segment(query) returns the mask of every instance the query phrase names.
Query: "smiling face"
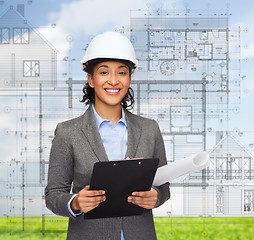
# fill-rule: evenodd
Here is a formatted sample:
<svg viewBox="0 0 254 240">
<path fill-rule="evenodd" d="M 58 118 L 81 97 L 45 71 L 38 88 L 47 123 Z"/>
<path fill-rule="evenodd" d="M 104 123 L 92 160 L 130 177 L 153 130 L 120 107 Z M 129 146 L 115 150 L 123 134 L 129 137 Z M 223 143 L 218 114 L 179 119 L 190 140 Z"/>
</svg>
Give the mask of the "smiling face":
<svg viewBox="0 0 254 240">
<path fill-rule="evenodd" d="M 94 88 L 95 96 L 95 109 L 102 108 L 117 107 L 121 107 L 121 102 L 128 90 L 130 85 L 131 79 L 128 66 L 120 62 L 115 62 L 102 62 L 95 65 L 93 69 L 93 74 L 88 74 L 88 81 L 90 87 Z"/>
</svg>

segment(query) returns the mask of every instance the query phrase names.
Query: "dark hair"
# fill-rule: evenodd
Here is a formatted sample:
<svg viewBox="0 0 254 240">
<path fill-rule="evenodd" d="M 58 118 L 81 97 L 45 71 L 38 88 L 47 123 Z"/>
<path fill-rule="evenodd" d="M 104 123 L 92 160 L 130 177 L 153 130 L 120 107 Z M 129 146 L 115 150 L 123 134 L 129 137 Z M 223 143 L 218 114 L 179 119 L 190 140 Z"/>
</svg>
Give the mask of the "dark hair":
<svg viewBox="0 0 254 240">
<path fill-rule="evenodd" d="M 130 75 L 132 74 L 135 68 L 134 64 L 131 62 L 127 60 L 112 59 L 108 59 L 98 58 L 99 59 L 94 59 L 87 62 L 84 67 L 84 71 L 88 73 L 89 74 L 93 75 L 93 70 L 95 65 L 101 62 L 111 61 L 115 61 L 120 62 L 128 66 Z M 86 105 L 93 104 L 95 101 L 95 97 L 94 90 L 95 89 L 90 87 L 88 82 L 84 85 L 83 90 L 83 96 L 80 102 L 84 102 Z M 132 109 L 134 106 L 134 92 L 132 88 L 130 86 L 125 96 L 122 100 L 121 104 L 124 109 L 128 108 Z"/>
</svg>

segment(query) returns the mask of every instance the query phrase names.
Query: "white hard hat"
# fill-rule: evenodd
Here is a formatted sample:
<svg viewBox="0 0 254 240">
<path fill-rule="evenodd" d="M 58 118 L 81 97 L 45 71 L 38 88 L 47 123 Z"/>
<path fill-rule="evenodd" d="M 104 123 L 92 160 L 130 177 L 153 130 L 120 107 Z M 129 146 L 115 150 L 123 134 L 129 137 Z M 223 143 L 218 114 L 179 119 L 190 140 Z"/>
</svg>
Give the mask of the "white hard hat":
<svg viewBox="0 0 254 240">
<path fill-rule="evenodd" d="M 138 65 L 138 60 L 136 59 L 135 52 L 133 46 L 130 41 L 127 37 L 117 32 L 106 32 L 101 34 L 100 34 L 93 38 L 88 47 L 85 55 L 81 61 L 83 71 L 84 69 L 85 71 L 85 65 L 86 65 L 88 61 L 95 59 L 101 58 L 116 59 L 123 60 L 127 60 L 133 63 L 135 69 Z"/>
</svg>

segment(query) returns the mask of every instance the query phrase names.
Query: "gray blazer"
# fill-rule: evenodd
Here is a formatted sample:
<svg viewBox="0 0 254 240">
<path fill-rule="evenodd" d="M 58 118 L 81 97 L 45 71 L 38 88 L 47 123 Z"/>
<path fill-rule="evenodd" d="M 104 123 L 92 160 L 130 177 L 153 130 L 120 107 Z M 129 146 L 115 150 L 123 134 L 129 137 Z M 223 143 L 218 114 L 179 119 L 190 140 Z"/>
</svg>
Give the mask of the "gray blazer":
<svg viewBox="0 0 254 240">
<path fill-rule="evenodd" d="M 90 183 L 91 176 L 94 163 L 100 161 L 108 161 L 106 153 L 97 128 L 92 108 L 90 106 L 87 111 L 80 117 L 58 124 L 52 144 L 50 156 L 48 176 L 48 185 L 46 186 L 45 193 L 46 206 L 53 212 L 58 215 L 69 217 L 69 224 L 68 228 L 67 239 L 75 239 L 96 240 L 100 239 L 107 240 L 120 240 L 121 229 L 123 229 L 125 240 L 148 240 L 156 239 L 152 211 L 147 209 L 143 215 L 137 216 L 130 216 L 126 217 L 85 220 L 82 215 L 75 218 L 68 211 L 67 204 L 73 194 L 78 192 Z M 125 110 L 128 129 L 128 144 L 126 157 L 135 158 L 139 157 L 146 158 L 150 158 L 155 157 L 160 159 L 159 166 L 166 165 L 166 158 L 163 140 L 157 123 L 153 120 L 144 118 L 133 114 Z M 158 193 L 158 198 L 155 208 L 164 203 L 170 197 L 169 184 L 165 184 L 158 187 L 154 187 Z"/>
</svg>

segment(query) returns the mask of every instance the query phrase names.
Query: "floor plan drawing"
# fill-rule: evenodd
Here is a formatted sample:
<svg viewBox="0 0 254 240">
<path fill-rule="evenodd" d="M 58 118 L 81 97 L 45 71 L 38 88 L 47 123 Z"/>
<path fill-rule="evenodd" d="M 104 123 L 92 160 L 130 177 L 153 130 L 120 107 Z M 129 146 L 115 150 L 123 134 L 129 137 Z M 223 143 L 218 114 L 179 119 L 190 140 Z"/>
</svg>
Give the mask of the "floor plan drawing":
<svg viewBox="0 0 254 240">
<path fill-rule="evenodd" d="M 234 199 L 234 205 L 238 205 L 233 214 L 241 215 L 249 213 L 241 202 L 249 201 L 249 195 L 243 192 L 243 188 L 233 189 L 224 185 L 244 184 L 244 176 L 236 171 L 251 171 L 250 165 L 246 164 L 245 157 L 239 159 L 244 148 L 225 140 L 230 138 L 230 129 L 226 128 L 230 109 L 230 103 L 231 93 L 237 92 L 237 86 L 232 84 L 231 78 L 237 76 L 237 71 L 231 71 L 230 67 L 235 63 L 230 59 L 236 52 L 230 52 L 232 42 L 240 41 L 238 33 L 229 29 L 229 14 L 201 14 L 197 15 L 190 13 L 158 15 L 147 12 L 141 17 L 131 17 L 131 38 L 138 55 L 139 63 L 139 70 L 135 78 L 134 85 L 139 93 L 137 101 L 136 112 L 141 115 L 154 118 L 159 122 L 165 142 L 168 162 L 176 161 L 193 153 L 204 150 L 211 152 L 211 164 L 208 170 L 197 173 L 171 183 L 173 187 L 185 188 L 183 196 L 183 214 L 188 215 L 205 215 L 230 214 L 231 196 L 235 194 L 240 197 Z M 227 143 L 223 145 L 223 153 L 214 150 L 213 143 L 216 147 L 223 139 Z M 218 205 L 228 202 L 228 206 L 223 206 L 223 210 Z M 223 194 L 219 186 L 228 189 Z M 248 155 L 249 162 L 254 158 Z M 204 194 L 205 198 L 199 197 Z M 226 182 L 221 183 L 224 178 Z M 252 189 L 252 184 L 248 187 Z M 224 157 L 225 161 L 221 162 Z"/>
</svg>

